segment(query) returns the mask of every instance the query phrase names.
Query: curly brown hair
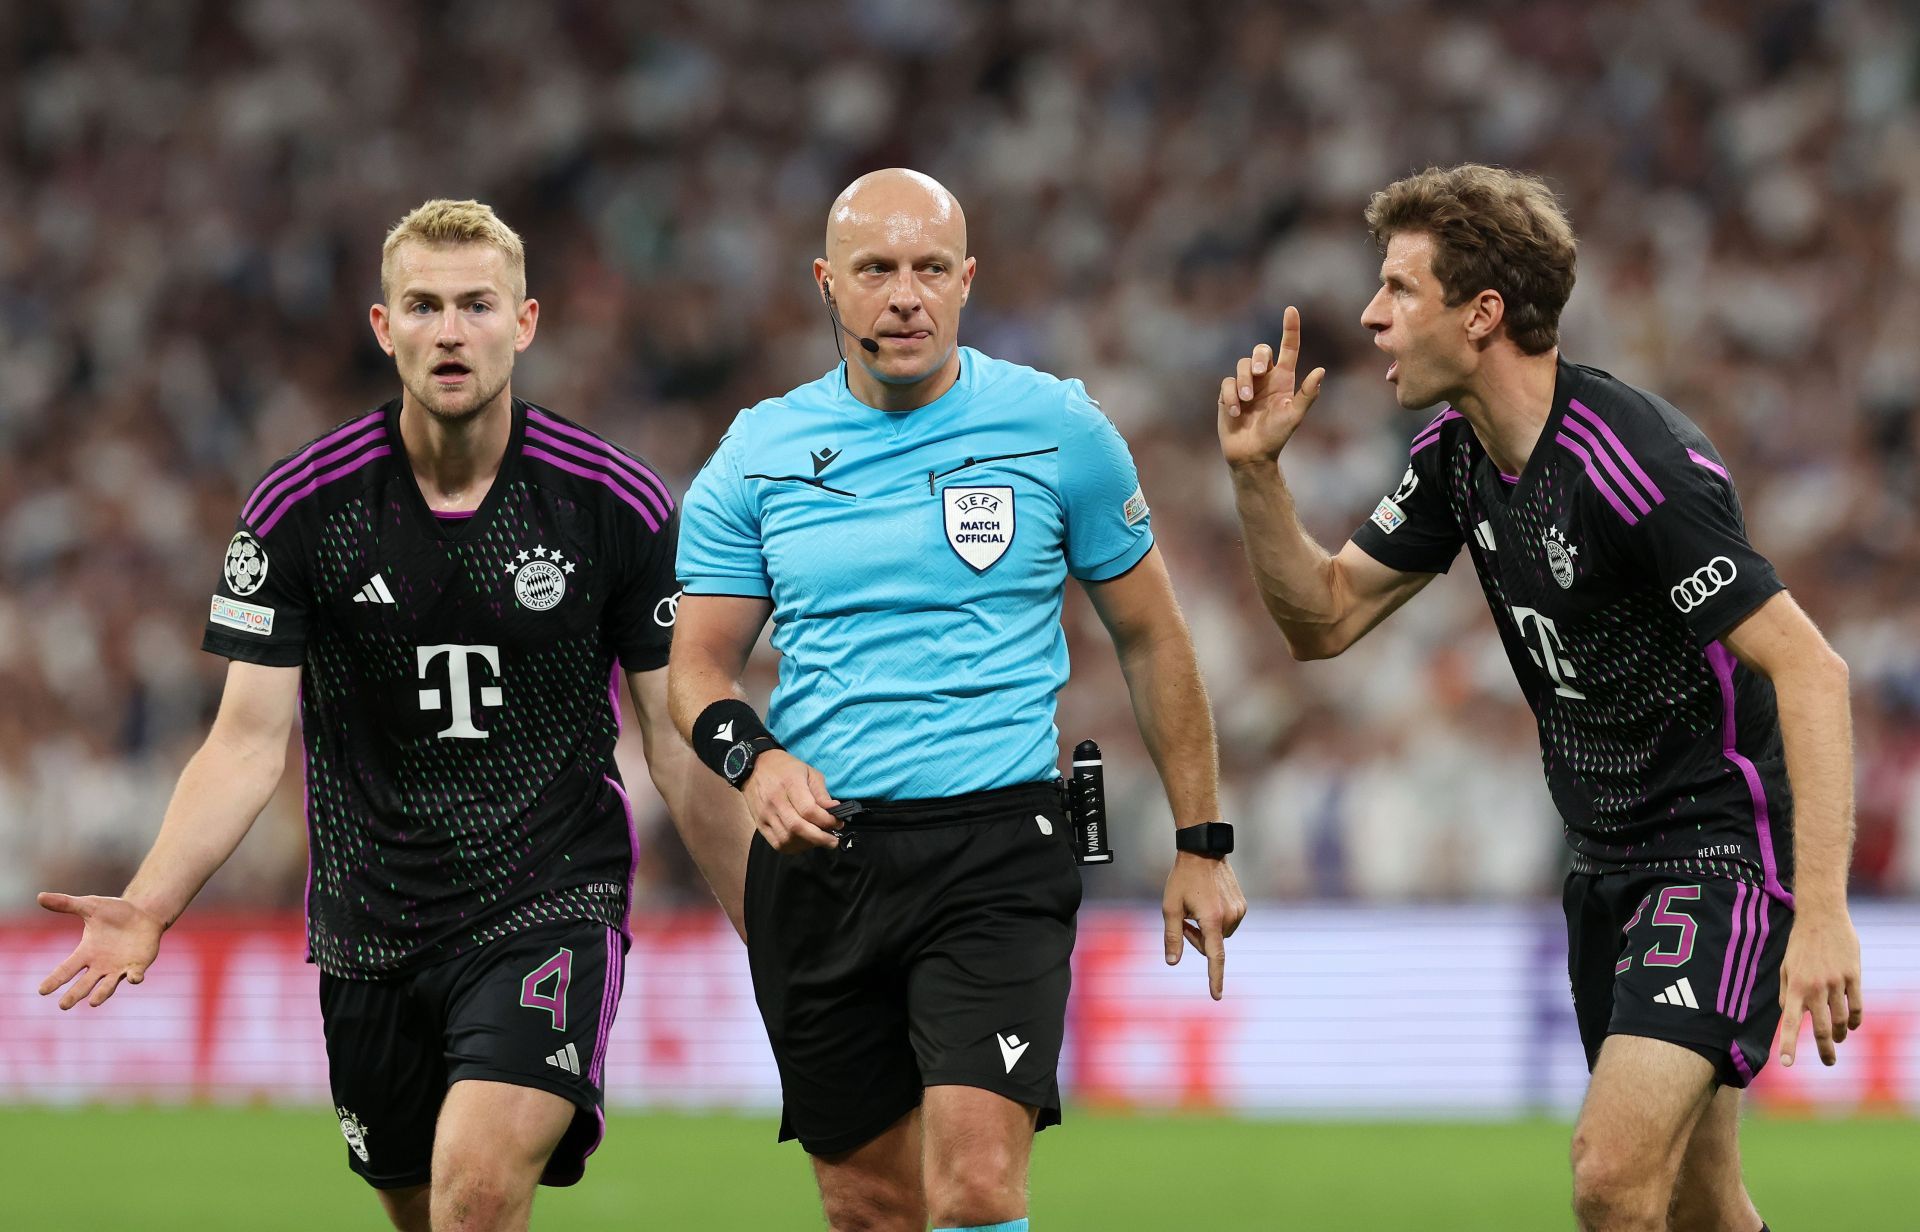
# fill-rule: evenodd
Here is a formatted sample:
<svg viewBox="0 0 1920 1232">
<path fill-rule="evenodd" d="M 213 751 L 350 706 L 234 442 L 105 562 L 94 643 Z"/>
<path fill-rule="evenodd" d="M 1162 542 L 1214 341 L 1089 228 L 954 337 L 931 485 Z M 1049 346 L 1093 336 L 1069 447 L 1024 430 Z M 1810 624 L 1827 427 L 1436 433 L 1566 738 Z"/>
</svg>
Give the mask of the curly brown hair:
<svg viewBox="0 0 1920 1232">
<path fill-rule="evenodd" d="M 1510 338 L 1526 355 L 1542 354 L 1558 344 L 1558 319 L 1575 282 L 1576 240 L 1566 216 L 1552 189 L 1537 176 L 1481 164 L 1464 164 L 1447 168 L 1429 168 L 1392 184 L 1372 196 L 1364 215 L 1375 242 L 1383 252 L 1392 236 L 1402 232 L 1428 234 L 1434 242 L 1433 268 L 1449 308 L 1488 288 L 1498 292 L 1505 303 L 1504 323 Z"/>
</svg>

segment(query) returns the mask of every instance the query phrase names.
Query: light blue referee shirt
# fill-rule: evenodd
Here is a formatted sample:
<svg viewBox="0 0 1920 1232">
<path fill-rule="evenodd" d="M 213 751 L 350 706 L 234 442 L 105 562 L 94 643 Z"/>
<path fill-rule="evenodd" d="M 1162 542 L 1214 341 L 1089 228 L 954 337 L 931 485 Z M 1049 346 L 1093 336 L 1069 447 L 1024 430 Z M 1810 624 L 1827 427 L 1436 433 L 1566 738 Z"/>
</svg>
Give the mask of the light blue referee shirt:
<svg viewBox="0 0 1920 1232">
<path fill-rule="evenodd" d="M 774 646 L 782 655 L 768 726 L 795 756 L 817 768 L 837 798 L 940 798 L 1057 777 L 1055 700 L 1070 670 L 1061 614 L 1066 577 L 1108 581 L 1135 566 L 1153 545 L 1149 515 L 1127 445 L 1081 385 L 962 348 L 959 380 L 941 399 L 908 412 L 887 412 L 863 404 L 848 391 L 843 369 L 742 412 L 691 487 L 683 506 L 677 570 L 687 593 L 771 598 Z"/>
</svg>

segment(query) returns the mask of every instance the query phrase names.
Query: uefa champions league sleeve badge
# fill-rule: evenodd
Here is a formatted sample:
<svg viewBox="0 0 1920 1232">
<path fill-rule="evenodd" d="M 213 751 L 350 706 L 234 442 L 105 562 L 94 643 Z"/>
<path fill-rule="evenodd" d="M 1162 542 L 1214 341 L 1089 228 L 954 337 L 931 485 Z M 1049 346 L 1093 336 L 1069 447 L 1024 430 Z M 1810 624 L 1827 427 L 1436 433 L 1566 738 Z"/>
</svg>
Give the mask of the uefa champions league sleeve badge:
<svg viewBox="0 0 1920 1232">
<path fill-rule="evenodd" d="M 523 609 L 531 611 L 547 611 L 558 605 L 566 593 L 568 576 L 577 570 L 575 563 L 566 560 L 558 550 L 547 550 L 541 544 L 530 550 L 520 550 L 506 565 L 505 572 L 513 577 L 516 601 Z"/>
<path fill-rule="evenodd" d="M 248 596 L 261 588 L 268 573 L 269 561 L 263 544 L 249 532 L 242 531 L 235 534 L 229 543 L 224 564 L 224 577 L 229 587 L 236 596 Z"/>
</svg>

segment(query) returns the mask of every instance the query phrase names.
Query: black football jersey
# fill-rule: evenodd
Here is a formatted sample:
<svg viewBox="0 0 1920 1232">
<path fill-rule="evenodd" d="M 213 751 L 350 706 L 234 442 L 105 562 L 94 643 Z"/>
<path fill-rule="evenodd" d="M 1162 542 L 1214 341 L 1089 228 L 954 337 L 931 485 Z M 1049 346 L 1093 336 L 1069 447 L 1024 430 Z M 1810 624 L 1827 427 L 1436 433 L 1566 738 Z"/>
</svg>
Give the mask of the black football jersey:
<svg viewBox="0 0 1920 1232">
<path fill-rule="evenodd" d="M 1560 361 L 1550 419 L 1520 476 L 1502 475 L 1458 412 L 1443 409 L 1414 437 L 1408 470 L 1353 539 L 1368 555 L 1402 572 L 1445 572 L 1465 543 L 1515 672 L 1538 721 L 1545 771 L 1579 872 L 1655 867 L 1746 881 L 1791 902 L 1791 802 L 1772 684 L 1741 665 L 1718 639 L 1782 587 L 1770 563 L 1749 545 L 1733 481 L 1706 436 L 1669 404 L 1606 373 Z"/>
<path fill-rule="evenodd" d="M 426 505 L 404 453 L 397 400 L 336 428 L 275 464 L 246 501 L 228 549 L 202 645 L 215 654 L 265 665 L 300 667 L 310 851 L 307 903 L 310 960 L 337 977 L 375 977 L 446 958 L 538 922 L 571 918 L 625 929 L 636 846 L 616 760 L 619 668 L 641 672 L 666 665 L 675 607 L 676 506 L 667 488 L 643 461 L 546 409 L 515 400 L 508 452 L 484 501 L 467 516 L 437 514 Z"/>
</svg>

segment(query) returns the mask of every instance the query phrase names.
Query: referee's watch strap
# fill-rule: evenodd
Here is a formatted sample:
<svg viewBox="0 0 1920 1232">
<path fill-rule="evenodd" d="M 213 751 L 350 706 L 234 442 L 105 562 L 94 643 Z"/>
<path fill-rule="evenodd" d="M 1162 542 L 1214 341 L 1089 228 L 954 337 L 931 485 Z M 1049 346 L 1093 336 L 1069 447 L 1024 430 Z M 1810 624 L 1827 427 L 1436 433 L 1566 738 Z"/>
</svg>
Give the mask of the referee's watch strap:
<svg viewBox="0 0 1920 1232">
<path fill-rule="evenodd" d="M 1175 829 L 1176 847 L 1177 851 L 1217 858 L 1223 857 L 1234 851 L 1234 836 L 1232 824 L 1223 822 L 1207 822 Z"/>
</svg>

